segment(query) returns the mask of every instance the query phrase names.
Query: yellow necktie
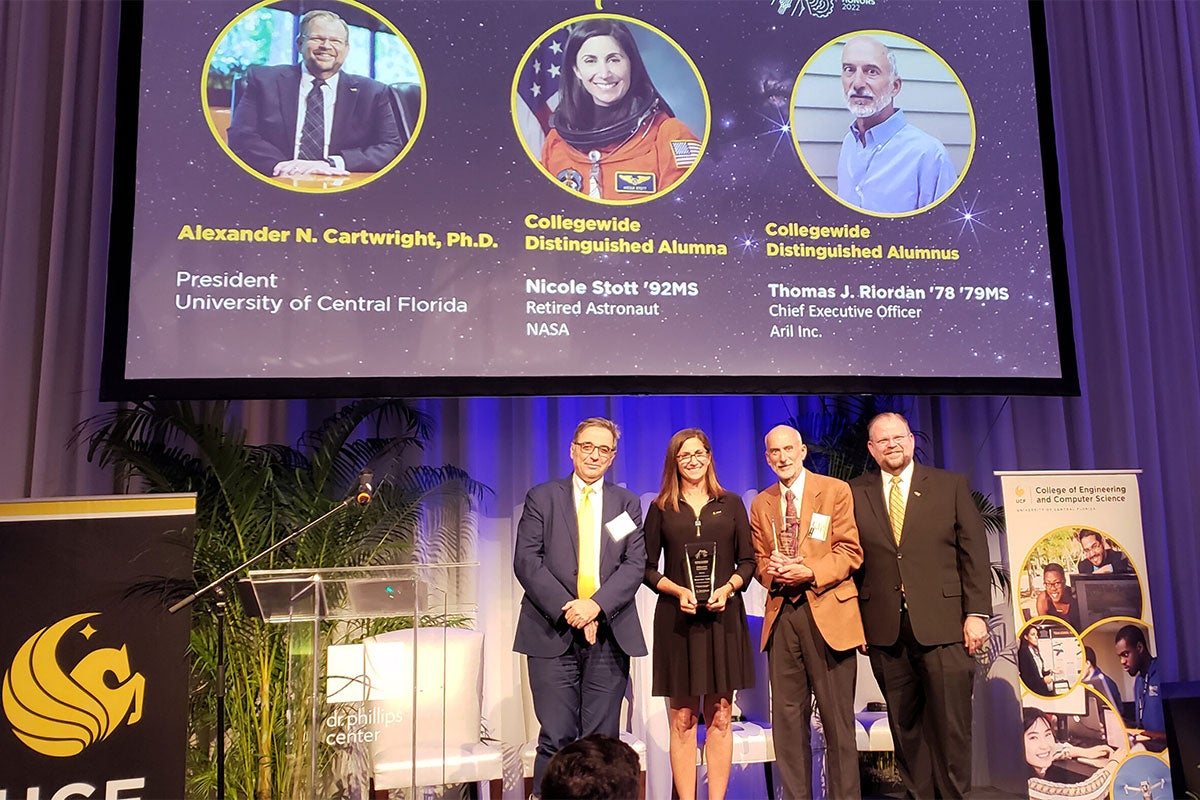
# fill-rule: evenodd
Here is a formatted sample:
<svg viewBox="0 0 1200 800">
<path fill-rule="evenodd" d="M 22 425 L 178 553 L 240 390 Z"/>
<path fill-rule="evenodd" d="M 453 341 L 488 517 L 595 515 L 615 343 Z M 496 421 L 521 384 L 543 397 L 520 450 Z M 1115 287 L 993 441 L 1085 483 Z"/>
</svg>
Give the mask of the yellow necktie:
<svg viewBox="0 0 1200 800">
<path fill-rule="evenodd" d="M 896 546 L 900 546 L 905 510 L 905 506 L 900 487 L 901 480 L 899 476 L 892 476 L 888 502 L 889 508 L 889 516 Z"/>
<path fill-rule="evenodd" d="M 578 598 L 589 598 L 598 590 L 598 568 L 596 563 L 596 533 L 590 496 L 593 491 L 590 487 L 584 487 L 577 512 L 579 535 L 579 565 L 577 583 Z"/>
</svg>

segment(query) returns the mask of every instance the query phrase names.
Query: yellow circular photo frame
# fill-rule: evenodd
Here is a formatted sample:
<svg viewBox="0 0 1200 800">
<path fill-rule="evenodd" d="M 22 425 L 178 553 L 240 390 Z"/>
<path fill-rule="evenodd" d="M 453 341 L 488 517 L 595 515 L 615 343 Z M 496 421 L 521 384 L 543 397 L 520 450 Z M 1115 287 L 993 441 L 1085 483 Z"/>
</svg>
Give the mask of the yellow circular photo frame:
<svg viewBox="0 0 1200 800">
<path fill-rule="evenodd" d="M 268 176 L 251 167 L 229 146 L 227 132 L 232 119 L 232 108 L 214 107 L 210 101 L 209 78 L 214 56 L 225 37 L 249 16 L 259 10 L 281 4 L 283 0 L 264 0 L 241 12 L 225 26 L 215 38 L 204 61 L 200 81 L 200 98 L 207 124 L 217 143 L 230 159 L 249 174 L 271 186 L 289 191 L 312 194 L 328 194 L 353 190 L 373 182 L 386 174 L 405 158 L 420 134 L 428 104 L 427 82 L 420 60 L 411 44 L 393 23 L 375 10 L 356 0 L 328 0 L 326 10 L 337 12 L 337 6 L 348 6 L 371 16 L 397 37 L 398 42 L 404 47 L 416 70 L 420 91 L 420 101 L 415 123 L 399 153 L 384 167 L 372 173 L 353 174 L 349 176 L 308 176 L 292 178 Z"/>
<path fill-rule="evenodd" d="M 790 98 L 789 121 L 792 143 L 804 168 L 814 183 L 839 204 L 856 212 L 879 218 L 906 218 L 931 210 L 953 195 L 969 171 L 977 143 L 976 118 L 971 100 L 959 76 L 940 55 L 918 40 L 897 32 L 878 29 L 863 29 L 840 35 L 822 45 L 808 59 L 798 75 Z M 829 181 L 837 182 L 837 164 L 842 143 L 848 133 L 850 119 L 840 82 L 840 60 L 833 60 L 846 42 L 857 36 L 871 36 L 892 50 L 903 49 L 912 54 L 925 81 L 921 84 L 941 89 L 940 93 L 923 91 L 921 101 L 914 113 L 920 123 L 922 112 L 934 112 L 953 136 L 949 143 L 935 136 L 948 150 L 958 174 L 951 188 L 933 201 L 911 211 L 887 212 L 866 209 L 841 197 Z M 952 85 L 958 88 L 958 97 L 955 102 L 938 105 L 939 97 L 954 97 L 947 91 Z M 906 77 L 907 65 L 901 64 L 901 81 L 918 82 Z M 904 97 L 903 84 L 898 97 Z M 807 118 L 801 120 L 800 108 Z"/>
<path fill-rule="evenodd" d="M 1084 665 L 1083 644 L 1078 632 L 1062 619 L 1054 616 L 1039 616 L 1032 619 L 1019 629 L 1017 640 L 1018 678 L 1023 691 L 1041 699 L 1049 699 L 1067 695 L 1080 685 Z M 1042 632 L 1052 643 L 1052 650 L 1062 656 L 1065 663 L 1072 667 L 1069 672 L 1059 665 L 1052 665 L 1053 674 L 1040 676 L 1046 683 L 1048 693 L 1040 692 L 1026 681 L 1026 669 L 1028 665 L 1022 655 L 1023 643 L 1031 629 L 1038 632 L 1040 640 Z M 1066 683 L 1062 691 L 1054 691 L 1055 686 Z M 1073 643 L 1068 653 L 1067 641 Z"/>
<path fill-rule="evenodd" d="M 526 154 L 547 180 L 572 196 L 593 203 L 614 206 L 629 206 L 642 204 L 662 198 L 683 184 L 700 163 L 706 150 L 711 129 L 711 105 L 706 85 L 694 62 L 676 41 L 659 29 L 643 21 L 622 15 L 601 13 L 577 16 L 566 20 L 548 29 L 529 46 L 517 64 L 512 83 L 510 102 L 513 123 L 517 138 Z M 668 45 L 689 69 L 696 82 L 696 88 L 703 103 L 704 119 L 704 131 L 700 137 L 699 151 L 683 174 L 667 186 L 652 192 L 626 199 L 594 198 L 582 191 L 577 191 L 566 185 L 542 163 L 540 153 L 533 153 L 522 124 L 520 89 L 520 81 L 527 64 L 544 42 L 563 32 L 570 26 L 584 21 L 598 19 L 610 19 L 655 35 Z M 671 95 L 655 82 L 655 86 L 663 96 Z"/>
<path fill-rule="evenodd" d="M 1019 595 L 1020 616 L 1027 620 L 1037 616 L 1037 596 L 1040 590 L 1035 587 L 1039 563 L 1043 574 L 1046 564 L 1055 563 L 1062 567 L 1067 584 L 1064 588 L 1063 597 L 1069 599 L 1076 618 L 1081 612 L 1073 581 L 1079 578 L 1078 565 L 1084 558 L 1083 548 L 1079 541 L 1081 531 L 1086 530 L 1100 534 L 1106 541 L 1120 546 L 1116 539 L 1106 532 L 1090 525 L 1069 525 L 1054 528 L 1039 537 L 1026 553 L 1022 561 L 1020 571 L 1014 580 Z M 1138 619 L 1146 613 L 1147 599 L 1145 578 L 1137 571 L 1137 565 L 1129 560 L 1131 571 L 1126 574 L 1136 579 L 1138 595 L 1138 615 L 1124 615 L 1118 610 L 1090 623 L 1079 617 L 1077 631 L 1081 635 L 1094 626 L 1110 618 Z M 1029 583 L 1028 588 L 1022 585 L 1026 578 Z"/>
</svg>

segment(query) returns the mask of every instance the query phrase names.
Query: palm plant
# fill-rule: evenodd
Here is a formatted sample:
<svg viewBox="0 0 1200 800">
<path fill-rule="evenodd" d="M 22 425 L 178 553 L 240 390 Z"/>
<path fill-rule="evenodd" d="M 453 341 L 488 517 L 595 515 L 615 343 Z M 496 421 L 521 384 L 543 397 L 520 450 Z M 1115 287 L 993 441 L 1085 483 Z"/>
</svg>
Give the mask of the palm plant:
<svg viewBox="0 0 1200 800">
<path fill-rule="evenodd" d="M 112 469 L 125 486 L 148 492 L 195 492 L 197 496 L 194 581 L 205 585 L 341 503 L 366 467 L 381 475 L 372 504 L 337 514 L 258 564 L 257 568 L 320 568 L 404 563 L 412 558 L 418 526 L 433 541 L 454 546 L 462 504 L 480 501 L 488 490 L 456 466 L 428 467 L 411 464 L 411 456 L 432 436 L 433 420 L 405 400 L 371 399 L 349 402 L 301 438 L 295 447 L 277 444 L 250 445 L 229 401 L 199 403 L 153 399 L 87 419 L 76 428 L 73 442 L 85 444 L 88 460 Z M 285 626 L 271 626 L 247 617 L 235 596 L 228 596 L 227 695 L 228 733 L 215 730 L 216 627 L 212 605 L 195 604 L 191 647 L 192 684 L 190 718 L 189 789 L 195 796 L 210 797 L 217 779 L 213 753 L 216 737 L 226 735 L 226 788 L 234 797 L 278 797 L 291 782 L 292 757 L 287 751 L 286 691 L 287 647 Z M 177 596 L 191 590 L 191 585 L 171 588 Z M 442 558 L 456 559 L 457 553 L 441 553 Z"/>
<path fill-rule="evenodd" d="M 865 447 L 868 436 L 867 425 L 874 416 L 885 411 L 897 410 L 896 399 L 890 396 L 863 395 L 859 396 L 820 397 L 820 409 L 789 419 L 788 423 L 802 432 L 814 470 L 847 482 L 861 474 L 874 464 Z"/>
</svg>

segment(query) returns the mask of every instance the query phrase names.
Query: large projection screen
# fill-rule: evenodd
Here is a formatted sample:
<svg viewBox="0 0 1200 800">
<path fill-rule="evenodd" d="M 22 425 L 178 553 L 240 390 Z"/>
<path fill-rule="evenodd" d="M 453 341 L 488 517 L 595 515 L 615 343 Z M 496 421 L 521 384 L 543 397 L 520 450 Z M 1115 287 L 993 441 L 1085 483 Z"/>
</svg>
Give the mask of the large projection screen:
<svg viewBox="0 0 1200 800">
<path fill-rule="evenodd" d="M 103 398 L 824 392 L 1077 394 L 1041 7 L 1019 2 L 856 0 L 511 0 L 313 0 L 258 3 L 196 0 L 124 6 Z"/>
</svg>

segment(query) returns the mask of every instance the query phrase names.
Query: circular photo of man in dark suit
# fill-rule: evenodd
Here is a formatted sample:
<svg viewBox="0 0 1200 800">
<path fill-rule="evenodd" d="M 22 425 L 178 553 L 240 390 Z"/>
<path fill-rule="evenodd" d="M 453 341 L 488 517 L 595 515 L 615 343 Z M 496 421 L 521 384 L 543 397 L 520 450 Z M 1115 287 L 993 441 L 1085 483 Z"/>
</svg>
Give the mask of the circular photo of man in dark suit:
<svg viewBox="0 0 1200 800">
<path fill-rule="evenodd" d="M 293 3 L 263 2 L 239 14 L 217 37 L 205 63 L 204 110 L 211 129 L 221 147 L 242 167 L 262 180 L 285 189 L 302 192 L 342 191 L 370 182 L 390 170 L 408 151 L 420 130 L 426 103 L 423 75 L 415 51 L 393 23 L 365 6 L 330 0 L 301 14 Z"/>
</svg>

